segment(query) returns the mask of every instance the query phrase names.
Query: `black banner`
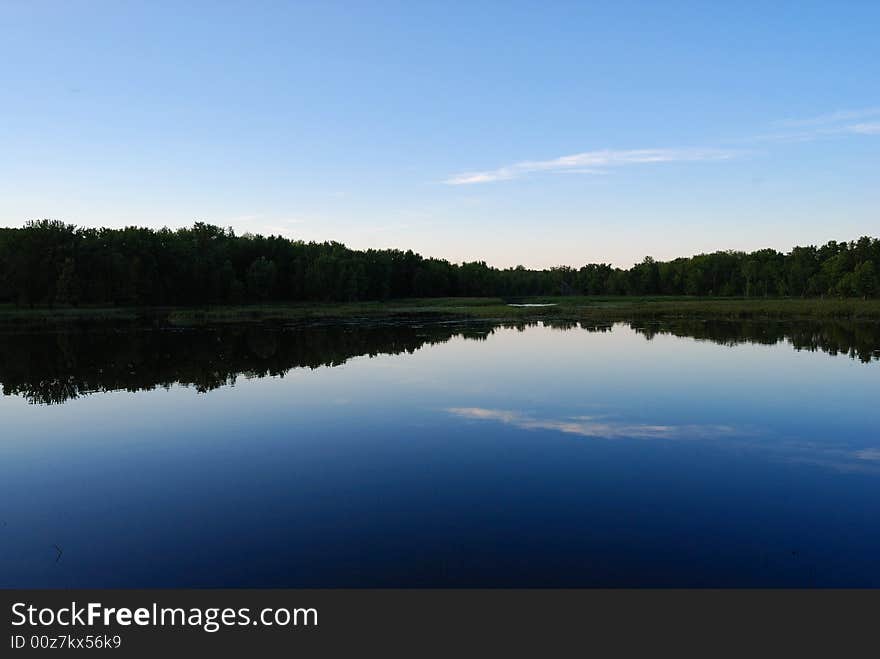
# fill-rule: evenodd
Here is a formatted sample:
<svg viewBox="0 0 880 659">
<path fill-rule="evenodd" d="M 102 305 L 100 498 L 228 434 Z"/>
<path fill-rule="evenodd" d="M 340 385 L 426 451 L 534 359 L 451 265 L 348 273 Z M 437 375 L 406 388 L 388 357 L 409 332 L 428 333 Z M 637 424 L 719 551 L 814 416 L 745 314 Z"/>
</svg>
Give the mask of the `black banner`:
<svg viewBox="0 0 880 659">
<path fill-rule="evenodd" d="M 594 652 L 643 655 L 663 651 L 687 651 L 710 656 L 720 651 L 789 653 L 802 649 L 833 656 L 873 650 L 875 620 L 880 607 L 879 591 L 625 590 L 129 590 L 13 591 L 1 591 L 7 636 L 2 655 L 12 657 L 44 650 L 106 656 L 147 656 L 218 652 L 306 653 L 310 656 L 335 656 L 366 652 L 409 657 L 438 652 L 452 656 L 508 653 L 553 656 Z"/>
</svg>

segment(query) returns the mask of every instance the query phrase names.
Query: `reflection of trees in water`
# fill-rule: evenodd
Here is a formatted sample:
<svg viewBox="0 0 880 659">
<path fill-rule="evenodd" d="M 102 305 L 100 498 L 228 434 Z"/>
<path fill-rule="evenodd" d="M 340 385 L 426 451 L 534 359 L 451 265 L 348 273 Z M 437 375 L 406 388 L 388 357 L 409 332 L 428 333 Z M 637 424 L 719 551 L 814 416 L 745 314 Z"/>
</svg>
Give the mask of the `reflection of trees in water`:
<svg viewBox="0 0 880 659">
<path fill-rule="evenodd" d="M 282 376 L 291 369 L 341 365 L 354 356 L 411 353 L 423 347 L 459 337 L 469 340 L 484 340 L 498 328 L 523 330 L 538 323 L 429 323 L 423 324 L 343 325 L 278 328 L 259 326 L 227 326 L 209 329 L 174 330 L 164 329 L 71 329 L 61 332 L 0 334 L 0 381 L 5 395 L 19 395 L 34 403 L 60 403 L 89 393 L 120 390 L 137 391 L 182 384 L 203 392 L 235 383 L 237 377 Z M 788 340 L 797 350 L 820 350 L 832 354 L 846 354 L 866 362 L 880 358 L 880 327 L 875 323 L 799 323 L 674 321 L 661 323 L 631 323 L 631 327 L 649 339 L 659 333 L 709 340 L 729 346 L 745 342 L 772 344 Z M 557 330 L 611 331 L 611 324 L 545 320 L 544 325 Z"/>
<path fill-rule="evenodd" d="M 342 325 L 283 329 L 251 326 L 224 327 L 205 330 L 130 329 L 113 331 L 90 329 L 48 333 L 20 333 L 0 335 L 0 380 L 5 395 L 20 395 L 35 403 L 59 403 L 89 393 L 118 390 L 137 391 L 182 384 L 203 392 L 234 383 L 238 375 L 246 377 L 282 376 L 293 368 L 313 368 L 341 365 L 354 356 L 411 353 L 425 345 L 444 342 L 456 336 L 472 339 L 483 339 L 494 330 L 494 326 L 422 325 L 346 326 Z"/>
<path fill-rule="evenodd" d="M 787 340 L 796 350 L 821 351 L 833 355 L 847 355 L 866 363 L 880 359 L 880 324 L 875 322 L 815 321 L 717 321 L 678 320 L 654 323 L 634 322 L 629 325 L 649 340 L 658 334 L 667 334 L 701 340 L 708 340 L 725 345 L 732 346 L 744 343 L 775 344 Z"/>
</svg>

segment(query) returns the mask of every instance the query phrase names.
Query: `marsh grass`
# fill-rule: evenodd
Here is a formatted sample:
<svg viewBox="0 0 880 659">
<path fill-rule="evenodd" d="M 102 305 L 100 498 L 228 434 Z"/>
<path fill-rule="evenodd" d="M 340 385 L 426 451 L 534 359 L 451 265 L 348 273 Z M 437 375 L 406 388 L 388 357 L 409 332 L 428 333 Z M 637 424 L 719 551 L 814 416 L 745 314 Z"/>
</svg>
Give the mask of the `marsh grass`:
<svg viewBox="0 0 880 659">
<path fill-rule="evenodd" d="M 880 300 L 842 299 L 762 298 L 626 297 L 591 297 L 571 296 L 506 299 L 496 298 L 441 298 L 396 300 L 383 302 L 331 303 L 189 307 L 111 308 L 66 307 L 28 309 L 0 305 L 0 326 L 29 327 L 76 323 L 120 323 L 143 322 L 181 327 L 211 324 L 266 322 L 286 323 L 348 322 L 422 318 L 429 320 L 483 319 L 512 321 L 536 319 L 607 321 L 621 320 L 682 318 L 714 320 L 769 319 L 801 319 L 880 320 Z M 552 303 L 556 306 L 534 307 L 512 307 L 509 302 Z"/>
</svg>

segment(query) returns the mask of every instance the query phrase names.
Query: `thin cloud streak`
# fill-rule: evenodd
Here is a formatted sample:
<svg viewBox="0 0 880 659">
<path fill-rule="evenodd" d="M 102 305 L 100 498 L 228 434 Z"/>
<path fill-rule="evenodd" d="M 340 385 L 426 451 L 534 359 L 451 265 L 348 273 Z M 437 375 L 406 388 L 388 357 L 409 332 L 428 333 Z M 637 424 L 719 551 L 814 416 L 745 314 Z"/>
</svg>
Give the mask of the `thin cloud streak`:
<svg viewBox="0 0 880 659">
<path fill-rule="evenodd" d="M 810 142 L 818 139 L 846 135 L 875 135 L 880 134 L 880 122 L 871 122 L 848 125 L 816 127 L 810 130 L 805 130 L 794 132 L 766 134 L 754 136 L 740 141 L 749 143 L 766 142 Z"/>
<path fill-rule="evenodd" d="M 728 160 L 741 154 L 737 151 L 718 149 L 654 149 L 612 150 L 606 149 L 580 153 L 542 161 L 525 161 L 491 170 L 459 173 L 448 178 L 443 182 L 449 185 L 466 185 L 509 180 L 535 173 L 549 172 L 562 173 L 601 174 L 608 173 L 606 168 L 640 164 Z"/>
<path fill-rule="evenodd" d="M 598 175 L 608 174 L 611 168 L 639 164 L 728 160 L 743 155 L 748 151 L 717 148 L 664 148 L 656 149 L 613 150 L 609 149 L 584 152 L 548 160 L 524 161 L 489 170 L 462 172 L 448 177 L 443 183 L 456 186 L 489 183 L 522 178 L 531 174 L 548 172 L 555 173 Z M 853 110 L 844 110 L 803 119 L 790 119 L 777 122 L 776 126 L 784 126 L 791 130 L 755 135 L 735 140 L 731 143 L 809 142 L 825 137 L 848 135 L 880 135 L 880 121 L 856 121 L 880 116 L 880 107 Z"/>
<path fill-rule="evenodd" d="M 791 127 L 805 127 L 826 125 L 839 123 L 871 117 L 880 115 L 880 107 L 873 107 L 854 110 L 842 110 L 823 115 L 800 119 L 790 119 L 779 122 L 779 124 Z"/>
<path fill-rule="evenodd" d="M 852 110 L 844 110 L 803 119 L 790 119 L 778 122 L 777 125 L 796 130 L 758 135 L 741 141 L 748 142 L 806 142 L 825 137 L 857 134 L 862 135 L 869 135 L 880 134 L 880 122 L 874 121 L 851 123 L 860 120 L 880 116 L 880 107 Z"/>
<path fill-rule="evenodd" d="M 872 123 L 862 123 L 847 127 L 849 131 L 859 134 L 870 135 L 876 135 L 880 134 L 880 122 L 876 122 Z"/>
</svg>

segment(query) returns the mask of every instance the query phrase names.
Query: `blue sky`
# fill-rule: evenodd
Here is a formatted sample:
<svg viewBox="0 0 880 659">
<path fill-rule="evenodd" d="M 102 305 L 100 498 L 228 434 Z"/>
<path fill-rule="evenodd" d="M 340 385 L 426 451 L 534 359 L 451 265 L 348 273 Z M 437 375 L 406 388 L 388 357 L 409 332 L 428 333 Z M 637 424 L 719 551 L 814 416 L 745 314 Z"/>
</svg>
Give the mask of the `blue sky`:
<svg viewBox="0 0 880 659">
<path fill-rule="evenodd" d="M 44 216 L 81 225 L 185 226 L 196 220 L 309 240 L 338 240 L 355 247 L 401 247 L 456 261 L 482 259 L 496 265 L 544 266 L 604 261 L 626 266 L 648 254 L 660 259 L 718 249 L 780 248 L 880 234 L 880 3 L 439 2 L 199 3 L 0 0 L 0 225 L 14 226 Z"/>
</svg>

